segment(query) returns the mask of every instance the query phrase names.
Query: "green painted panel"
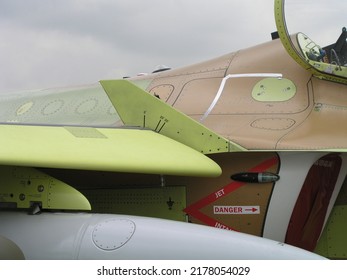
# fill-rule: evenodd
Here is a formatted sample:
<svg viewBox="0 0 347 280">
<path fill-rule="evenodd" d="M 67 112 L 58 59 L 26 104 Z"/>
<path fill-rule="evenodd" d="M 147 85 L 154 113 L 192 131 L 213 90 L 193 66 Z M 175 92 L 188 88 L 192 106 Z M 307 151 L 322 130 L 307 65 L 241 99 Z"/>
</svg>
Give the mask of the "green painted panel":
<svg viewBox="0 0 347 280">
<path fill-rule="evenodd" d="M 91 208 L 88 201 L 80 192 L 68 185 L 52 177 L 33 168 L 26 167 L 0 166 L 0 176 L 1 180 L 0 185 L 0 207 L 30 208 L 32 203 L 39 203 L 43 209 L 74 210 L 90 210 Z"/>
<path fill-rule="evenodd" d="M 290 80 L 284 78 L 280 79 L 274 78 L 266 78 L 258 82 L 254 87 L 252 91 L 252 97 L 256 100 L 262 102 L 277 102 L 286 101 L 292 98 L 296 93 L 296 87 L 294 83 Z"/>
<path fill-rule="evenodd" d="M 125 80 L 100 81 L 110 99 L 120 116 L 124 124 L 128 126 L 134 126 L 147 128 L 157 132 L 186 145 L 202 153 L 207 154 L 234 151 L 240 151 L 245 149 L 208 129 L 206 127 L 170 106 L 161 100 L 149 94 L 130 82 Z"/>
<path fill-rule="evenodd" d="M 220 176 L 221 168 L 213 161 L 204 155 L 174 140 L 149 130 L 127 129 L 97 128 L 73 127 L 42 126 L 0 125 L 0 164 L 5 165 L 76 169 L 159 174 L 196 176 Z"/>
<path fill-rule="evenodd" d="M 103 189 L 83 190 L 83 192 L 89 200 L 92 206 L 92 211 L 99 213 L 108 213 L 134 215 L 168 219 L 182 221 L 186 221 L 185 213 L 182 211 L 186 206 L 186 192 L 185 187 L 153 187 L 135 188 L 113 189 Z"/>
<path fill-rule="evenodd" d="M 315 252 L 328 258 L 337 259 L 347 259 L 347 244 L 346 240 L 347 234 L 347 205 L 340 205 L 334 207 L 331 213 L 327 223 L 315 250 Z"/>
</svg>

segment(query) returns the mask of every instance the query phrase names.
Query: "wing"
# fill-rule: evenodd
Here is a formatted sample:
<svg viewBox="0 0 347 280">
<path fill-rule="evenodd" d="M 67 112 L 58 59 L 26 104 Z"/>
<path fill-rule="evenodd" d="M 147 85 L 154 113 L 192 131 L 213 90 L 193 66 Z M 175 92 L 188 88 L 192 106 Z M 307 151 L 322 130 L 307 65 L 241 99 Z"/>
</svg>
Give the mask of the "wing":
<svg viewBox="0 0 347 280">
<path fill-rule="evenodd" d="M 0 155 L 0 164 L 5 165 L 77 169 L 144 173 L 175 175 L 206 176 L 218 176 L 221 172 L 220 167 L 206 156 L 174 140 L 149 130 L 105 128 L 45 126 L 21 125 L 7 125 L 0 125 Z"/>
</svg>

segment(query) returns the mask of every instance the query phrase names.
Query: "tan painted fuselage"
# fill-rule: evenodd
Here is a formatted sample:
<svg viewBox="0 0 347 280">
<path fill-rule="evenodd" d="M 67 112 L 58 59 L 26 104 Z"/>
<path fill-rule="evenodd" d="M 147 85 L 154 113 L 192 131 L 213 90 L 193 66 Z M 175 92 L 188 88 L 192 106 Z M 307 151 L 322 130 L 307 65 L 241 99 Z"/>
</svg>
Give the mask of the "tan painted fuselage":
<svg viewBox="0 0 347 280">
<path fill-rule="evenodd" d="M 209 61 L 182 68 L 139 77 L 131 78 L 136 83 L 147 83 L 146 91 L 158 96 L 178 110 L 199 121 L 205 113 L 214 99 L 224 77 L 230 74 L 271 73 L 279 73 L 283 75 L 283 79 L 289 80 L 295 87 L 289 98 L 284 97 L 288 88 L 277 88 L 263 78 L 237 78 L 227 80 L 219 100 L 205 119 L 200 121 L 209 128 L 249 150 L 305 150 L 346 149 L 347 126 L 344 124 L 347 119 L 347 89 L 346 85 L 318 79 L 299 65 L 289 56 L 278 39 L 273 41 L 225 55 Z M 270 97 L 266 96 L 270 92 Z M 265 97 L 261 98 L 262 93 Z"/>
</svg>

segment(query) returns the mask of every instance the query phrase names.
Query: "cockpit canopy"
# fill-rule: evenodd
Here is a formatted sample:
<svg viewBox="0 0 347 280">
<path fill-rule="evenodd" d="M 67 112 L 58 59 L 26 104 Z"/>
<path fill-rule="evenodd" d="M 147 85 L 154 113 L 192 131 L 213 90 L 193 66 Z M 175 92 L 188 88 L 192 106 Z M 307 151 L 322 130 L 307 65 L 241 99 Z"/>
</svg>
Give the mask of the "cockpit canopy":
<svg viewBox="0 0 347 280">
<path fill-rule="evenodd" d="M 336 42 L 330 45 L 325 47 L 321 47 L 303 33 L 298 33 L 296 37 L 297 41 L 301 54 L 310 65 L 317 70 L 323 73 L 347 78 L 347 41 L 346 43 L 347 35 L 347 31 L 346 27 L 342 27 L 342 32 Z"/>
</svg>

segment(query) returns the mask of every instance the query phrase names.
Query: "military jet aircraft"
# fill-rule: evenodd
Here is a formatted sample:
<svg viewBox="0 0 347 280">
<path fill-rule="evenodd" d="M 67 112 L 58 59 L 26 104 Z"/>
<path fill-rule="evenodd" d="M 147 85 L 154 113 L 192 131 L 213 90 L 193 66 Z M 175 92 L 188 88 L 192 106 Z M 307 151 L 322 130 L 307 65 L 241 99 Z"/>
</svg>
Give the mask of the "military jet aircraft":
<svg viewBox="0 0 347 280">
<path fill-rule="evenodd" d="M 321 47 L 303 33 L 288 35 L 284 14 L 284 1 L 275 0 L 275 15 L 277 31 L 272 41 L 179 69 L 160 69 L 152 74 L 118 80 L 105 80 L 95 85 L 65 89 L 52 89 L 1 97 L 0 172 L 1 176 L 0 195 L 0 245 L 11 253 L 2 258 L 74 259 L 79 258 L 234 258 L 238 259 L 346 258 L 347 245 L 344 239 L 347 191 L 347 128 L 344 124 L 347 116 L 347 81 L 345 28 L 337 41 L 326 47 Z"/>
</svg>

